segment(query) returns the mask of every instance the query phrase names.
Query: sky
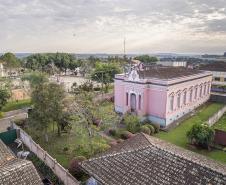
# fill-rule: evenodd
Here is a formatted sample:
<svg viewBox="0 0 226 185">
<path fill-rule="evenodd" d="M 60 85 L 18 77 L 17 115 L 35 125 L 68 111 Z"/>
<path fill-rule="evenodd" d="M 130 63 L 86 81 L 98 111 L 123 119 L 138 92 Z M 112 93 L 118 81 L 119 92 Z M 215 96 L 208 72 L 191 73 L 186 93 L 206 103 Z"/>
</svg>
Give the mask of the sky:
<svg viewBox="0 0 226 185">
<path fill-rule="evenodd" d="M 126 53 L 184 53 L 201 54 L 206 53 L 217 54 L 221 54 L 226 51 L 226 0 L 0 0 L 0 52 L 58 52 L 85 53 L 123 53 L 123 40 L 126 39 Z"/>
</svg>

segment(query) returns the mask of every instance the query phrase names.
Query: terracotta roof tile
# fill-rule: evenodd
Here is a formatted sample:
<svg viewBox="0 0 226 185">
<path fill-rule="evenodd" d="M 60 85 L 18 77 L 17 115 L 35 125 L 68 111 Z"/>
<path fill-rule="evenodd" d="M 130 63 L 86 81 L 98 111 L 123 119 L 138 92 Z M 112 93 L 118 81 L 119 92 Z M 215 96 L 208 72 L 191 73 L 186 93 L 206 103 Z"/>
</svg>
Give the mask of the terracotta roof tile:
<svg viewBox="0 0 226 185">
<path fill-rule="evenodd" d="M 104 184 L 126 184 L 124 185 L 131 184 L 135 185 L 138 184 L 164 184 L 168 185 L 175 184 L 226 184 L 226 167 L 195 153 L 185 150 L 163 141 L 143 134 L 137 134 L 140 136 L 134 137 L 122 144 L 116 149 L 110 149 L 114 153 L 109 152 L 107 155 L 85 161 L 81 165 L 83 169 L 101 183 Z M 128 150 L 121 148 L 126 147 L 126 142 L 130 143 L 133 141 L 137 143 L 137 140 L 143 140 L 145 144 L 150 143 L 146 146 L 138 147 L 138 150 L 129 144 Z"/>
</svg>

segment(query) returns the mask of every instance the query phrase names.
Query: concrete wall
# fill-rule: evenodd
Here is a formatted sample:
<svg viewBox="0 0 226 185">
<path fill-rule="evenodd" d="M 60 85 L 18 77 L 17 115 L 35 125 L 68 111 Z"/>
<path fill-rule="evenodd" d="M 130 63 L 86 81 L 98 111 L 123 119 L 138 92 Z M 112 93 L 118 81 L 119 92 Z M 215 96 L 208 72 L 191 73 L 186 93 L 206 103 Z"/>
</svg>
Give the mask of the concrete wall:
<svg viewBox="0 0 226 185">
<path fill-rule="evenodd" d="M 19 130 L 20 136 L 20 138 L 25 145 L 29 148 L 29 150 L 36 154 L 38 158 L 44 162 L 49 168 L 51 168 L 55 175 L 66 185 L 79 185 L 80 183 L 63 167 L 53 158 L 43 149 L 36 143 L 32 140 L 31 136 L 30 136 L 24 131 L 15 124 L 13 124 L 13 128 Z"/>
<path fill-rule="evenodd" d="M 223 115 L 226 111 L 226 106 L 225 106 L 217 112 L 211 117 L 209 118 L 207 122 L 209 126 L 211 126 L 215 124 Z"/>
</svg>

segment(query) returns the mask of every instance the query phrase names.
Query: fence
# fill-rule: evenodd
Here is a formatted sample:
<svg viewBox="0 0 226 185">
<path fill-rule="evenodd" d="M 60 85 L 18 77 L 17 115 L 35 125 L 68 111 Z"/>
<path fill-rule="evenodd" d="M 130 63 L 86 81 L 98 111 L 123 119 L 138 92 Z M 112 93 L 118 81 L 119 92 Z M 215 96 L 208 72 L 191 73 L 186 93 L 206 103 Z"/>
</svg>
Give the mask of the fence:
<svg viewBox="0 0 226 185">
<path fill-rule="evenodd" d="M 226 146 L 226 132 L 224 131 L 215 129 L 215 136 L 214 141 L 216 144 Z"/>
<path fill-rule="evenodd" d="M 207 122 L 209 126 L 211 126 L 217 122 L 223 115 L 226 111 L 226 106 L 225 106 L 221 109 L 211 117 L 209 118 Z"/>
<path fill-rule="evenodd" d="M 63 167 L 55 160 L 57 159 L 52 158 L 48 153 L 32 140 L 31 136 L 28 135 L 28 134 L 15 124 L 13 122 L 13 128 L 19 130 L 19 136 L 20 138 L 23 142 L 30 150 L 31 151 L 36 154 L 38 158 L 44 162 L 45 162 L 46 165 L 51 168 L 55 175 L 66 185 L 78 185 L 80 184 L 78 180 L 77 180 Z"/>
</svg>

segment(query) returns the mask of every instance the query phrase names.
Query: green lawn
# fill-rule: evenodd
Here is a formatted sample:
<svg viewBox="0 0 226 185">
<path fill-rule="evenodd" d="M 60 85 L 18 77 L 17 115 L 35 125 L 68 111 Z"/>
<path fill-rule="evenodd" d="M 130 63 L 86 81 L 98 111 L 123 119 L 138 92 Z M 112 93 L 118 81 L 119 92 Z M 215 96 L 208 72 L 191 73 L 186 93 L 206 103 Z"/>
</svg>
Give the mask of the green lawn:
<svg viewBox="0 0 226 185">
<path fill-rule="evenodd" d="M 202 123 L 208 120 L 209 117 L 215 113 L 221 108 L 224 106 L 222 104 L 212 103 L 208 103 L 200 108 L 195 115 L 182 122 L 179 126 L 172 130 L 168 132 L 161 132 L 155 136 L 157 137 L 164 140 L 168 141 L 178 146 L 188 149 L 187 145 L 188 143 L 188 141 L 186 135 L 187 131 L 190 130 L 193 125 L 197 123 Z M 209 152 L 206 150 L 192 150 L 194 151 L 202 154 L 219 161 L 226 163 L 226 153 L 222 151 L 213 151 Z"/>
<path fill-rule="evenodd" d="M 31 104 L 31 100 L 29 99 L 25 99 L 27 100 L 12 101 L 10 101 L 3 107 L 2 112 L 6 112 L 19 109 L 30 106 Z"/>
<path fill-rule="evenodd" d="M 226 131 L 226 112 L 217 123 L 215 123 L 213 127 L 216 129 L 217 129 L 221 130 Z"/>
</svg>

